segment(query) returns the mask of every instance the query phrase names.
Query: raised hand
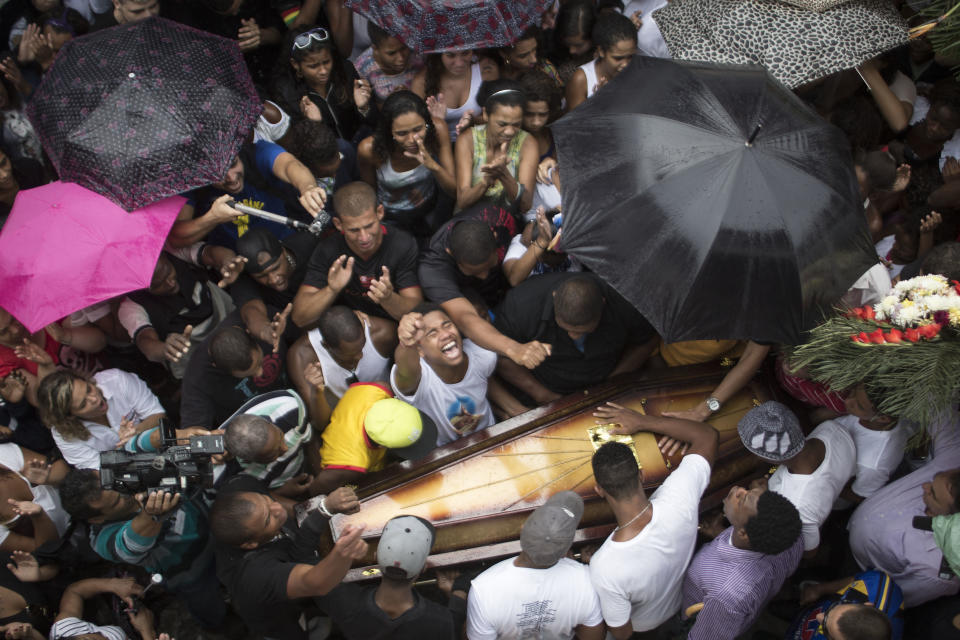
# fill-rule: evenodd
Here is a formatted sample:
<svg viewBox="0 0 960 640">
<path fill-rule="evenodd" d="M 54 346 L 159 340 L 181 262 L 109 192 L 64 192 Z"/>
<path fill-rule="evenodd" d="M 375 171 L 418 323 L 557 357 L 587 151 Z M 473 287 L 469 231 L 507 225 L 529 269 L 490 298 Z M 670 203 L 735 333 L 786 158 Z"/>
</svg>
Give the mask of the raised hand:
<svg viewBox="0 0 960 640">
<path fill-rule="evenodd" d="M 428 96 L 426 99 L 426 103 L 428 111 L 433 118 L 441 120 L 445 119 L 447 111 L 445 100 L 443 93 L 439 93 L 435 96 Z"/>
<path fill-rule="evenodd" d="M 959 178 L 960 178 L 960 162 L 957 158 L 950 156 L 946 160 L 941 172 L 944 182 L 951 182 Z"/>
<path fill-rule="evenodd" d="M 440 169 L 440 166 L 433 158 L 425 148 L 422 136 L 417 136 L 415 137 L 418 147 L 418 151 L 414 153 L 408 151 L 404 151 L 404 156 L 414 159 L 431 171 L 436 171 Z"/>
<path fill-rule="evenodd" d="M 24 475 L 31 484 L 38 485 L 47 484 L 52 467 L 48 461 L 40 459 L 34 458 L 27 462 L 22 471 Z"/>
<path fill-rule="evenodd" d="M 26 28 L 21 37 L 18 50 L 17 61 L 22 64 L 32 62 L 36 60 L 39 49 L 42 44 L 41 34 L 41 29 L 39 25 L 34 23 L 29 23 Z"/>
<path fill-rule="evenodd" d="M 922 219 L 919 227 L 920 233 L 932 233 L 942 222 L 942 215 L 935 211 L 933 211 Z"/>
<path fill-rule="evenodd" d="M 895 181 L 890 190 L 894 192 L 901 192 L 908 187 L 911 177 L 911 166 L 907 164 L 902 164 L 897 167 Z"/>
<path fill-rule="evenodd" d="M 398 326 L 398 337 L 401 344 L 406 347 L 411 348 L 416 346 L 422 338 L 425 332 L 423 320 L 423 315 L 419 313 L 411 312 L 404 315 L 401 319 Z"/>
<path fill-rule="evenodd" d="M 20 550 L 14 550 L 11 555 L 11 562 L 7 564 L 8 570 L 12 573 L 22 582 L 36 582 L 40 581 L 40 567 L 38 562 L 34 556 L 28 552 Z"/>
<path fill-rule="evenodd" d="M 261 45 L 261 33 L 260 28 L 255 19 L 251 18 L 249 19 L 241 19 L 242 26 L 238 31 L 238 43 L 241 51 L 249 51 L 255 49 Z"/>
<path fill-rule="evenodd" d="M 10 497 L 7 501 L 11 506 L 15 514 L 30 517 L 40 515 L 43 511 L 42 507 L 34 502 L 30 501 L 18 501 Z"/>
<path fill-rule="evenodd" d="M 391 281 L 388 267 L 383 266 L 381 278 L 371 281 L 367 294 L 369 298 L 379 305 L 382 305 L 383 301 L 389 298 L 394 292 L 393 286 Z"/>
<path fill-rule="evenodd" d="M 53 357 L 43 349 L 28 338 L 24 338 L 23 344 L 13 348 L 17 357 L 33 362 L 40 366 L 49 365 L 53 365 Z"/>
<path fill-rule="evenodd" d="M 178 362 L 182 357 L 188 353 L 191 343 L 190 338 L 193 329 L 192 325 L 188 325 L 182 333 L 170 333 L 165 340 L 164 357 L 171 362 Z"/>
<path fill-rule="evenodd" d="M 323 120 L 322 113 L 320 109 L 309 96 L 305 95 L 301 97 L 299 104 L 302 115 L 308 119 L 317 122 L 322 122 Z"/>
<path fill-rule="evenodd" d="M 133 421 L 125 417 L 121 417 L 121 423 L 117 431 L 119 439 L 116 448 L 119 449 L 123 448 L 127 442 L 135 436 L 137 432 L 137 428 Z"/>
<path fill-rule="evenodd" d="M 344 254 L 335 260 L 328 271 L 328 285 L 334 292 L 339 293 L 347 286 L 353 274 L 354 258 L 348 257 Z"/>
<path fill-rule="evenodd" d="M 22 400 L 25 394 L 27 386 L 27 381 L 22 371 L 18 369 L 12 372 L 0 382 L 0 394 L 6 402 L 17 403 Z"/>
<path fill-rule="evenodd" d="M 466 111 L 461 117 L 456 125 L 455 130 L 458 135 L 464 130 L 472 126 L 474 119 L 475 115 L 473 109 Z"/>
<path fill-rule="evenodd" d="M 553 182 L 551 174 L 557 165 L 556 158 L 548 157 L 539 163 L 537 170 L 537 175 L 536 179 L 538 183 L 545 184 L 553 184 Z"/>
<path fill-rule="evenodd" d="M 541 206 L 537 208 L 535 221 L 538 232 L 538 237 L 532 244 L 543 250 L 547 249 L 551 243 L 553 238 L 551 223 L 545 212 L 544 207 Z"/>
<path fill-rule="evenodd" d="M 273 336 L 272 341 L 273 353 L 277 353 L 279 350 L 280 341 L 286 329 L 287 323 L 292 310 L 292 303 L 288 303 L 282 312 L 275 314 L 274 318 L 270 325 Z"/>
<path fill-rule="evenodd" d="M 247 258 L 243 256 L 237 256 L 232 260 L 220 268 L 221 280 L 217 283 L 219 288 L 226 288 L 235 282 L 244 269 L 247 262 Z"/>
<path fill-rule="evenodd" d="M 358 110 L 362 112 L 366 111 L 369 107 L 372 94 L 372 88 L 368 81 L 361 79 L 355 79 L 354 84 L 353 97 Z"/>
<path fill-rule="evenodd" d="M 311 362 L 304 370 L 303 374 L 306 381 L 309 384 L 317 391 L 323 391 L 325 387 L 325 380 L 320 363 L 318 362 Z"/>
</svg>

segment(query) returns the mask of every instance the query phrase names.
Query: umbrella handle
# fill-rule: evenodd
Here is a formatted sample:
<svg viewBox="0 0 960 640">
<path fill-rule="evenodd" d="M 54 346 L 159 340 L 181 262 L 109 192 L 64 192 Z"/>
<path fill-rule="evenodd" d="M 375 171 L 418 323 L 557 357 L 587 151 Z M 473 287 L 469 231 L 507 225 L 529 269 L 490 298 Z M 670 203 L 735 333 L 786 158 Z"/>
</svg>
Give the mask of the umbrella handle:
<svg viewBox="0 0 960 640">
<path fill-rule="evenodd" d="M 312 224 L 308 224 L 277 214 L 271 212 L 253 208 L 235 201 L 230 201 L 226 204 L 232 208 L 243 213 L 288 226 L 295 229 L 302 230 L 306 230 L 316 235 L 320 235 L 322 229 L 330 219 L 329 214 L 323 211 L 319 214 L 317 218 Z"/>
</svg>

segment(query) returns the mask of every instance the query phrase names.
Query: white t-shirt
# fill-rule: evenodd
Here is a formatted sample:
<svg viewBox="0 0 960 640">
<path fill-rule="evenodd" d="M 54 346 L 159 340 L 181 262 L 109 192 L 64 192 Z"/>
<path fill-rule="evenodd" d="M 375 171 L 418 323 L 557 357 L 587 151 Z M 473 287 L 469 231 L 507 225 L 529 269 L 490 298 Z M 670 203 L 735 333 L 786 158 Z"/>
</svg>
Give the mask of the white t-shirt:
<svg viewBox="0 0 960 640">
<path fill-rule="evenodd" d="M 67 463 L 79 469 L 100 469 L 100 452 L 113 450 L 119 442 L 118 430 L 124 417 L 131 419 L 135 425 L 152 415 L 165 412 L 159 401 L 143 380 L 131 373 L 117 369 L 108 369 L 94 375 L 93 380 L 102 392 L 108 404 L 107 417 L 110 427 L 86 420 L 82 421 L 91 434 L 87 440 L 66 440 L 58 431 L 56 425 L 52 425 L 52 436 Z"/>
<path fill-rule="evenodd" d="M 829 515 L 838 496 L 855 471 L 857 453 L 853 440 L 845 428 L 831 420 L 820 424 L 808 437 L 821 440 L 825 446 L 825 456 L 818 468 L 811 474 L 800 475 L 789 472 L 785 465 L 781 465 L 768 481 L 768 488 L 788 498 L 798 510 L 801 517 L 805 551 L 816 549 L 820 543 L 820 527 Z"/>
<path fill-rule="evenodd" d="M 477 430 L 484 429 L 494 424 L 494 417 L 486 396 L 489 377 L 493 374 L 497 363 L 497 355 L 493 352 L 482 348 L 465 338 L 462 343 L 464 353 L 468 359 L 467 371 L 460 382 L 449 384 L 443 381 L 424 360 L 420 357 L 421 378 L 416 391 L 410 396 L 401 393 L 396 384 L 397 365 L 393 366 L 390 377 L 391 385 L 397 397 L 413 405 L 433 419 L 438 429 L 437 446 L 441 446 Z"/>
<path fill-rule="evenodd" d="M 572 639 L 578 625 L 595 626 L 603 621 L 597 595 L 590 583 L 588 567 L 570 558 L 563 558 L 555 565 L 545 570 L 514 566 L 515 558 L 509 558 L 491 567 L 474 579 L 468 596 L 467 619 L 467 636 L 469 640 L 512 640 L 541 638 L 555 640 Z"/>
<path fill-rule="evenodd" d="M 29 481 L 21 474 L 25 461 L 21 448 L 17 445 L 12 443 L 0 444 L 0 464 L 18 475 L 30 488 L 33 495 L 33 501 L 41 507 L 54 524 L 60 537 L 64 534 L 70 523 L 70 515 L 63 509 L 57 488 L 49 485 L 41 485 L 31 486 Z M 12 525 L 13 521 L 0 525 L 0 544 L 10 535 L 7 525 Z"/>
<path fill-rule="evenodd" d="M 591 579 L 600 599 L 604 619 L 609 627 L 619 627 L 631 621 L 634 631 L 646 631 L 657 627 L 676 613 L 681 606 L 683 577 L 693 555 L 696 542 L 700 499 L 710 481 L 711 469 L 705 458 L 695 453 L 684 457 L 681 463 L 651 496 L 652 516 L 646 527 L 632 539 L 620 542 L 612 540 L 612 533 L 592 558 L 589 566 Z"/>
<path fill-rule="evenodd" d="M 859 496 L 867 498 L 887 484 L 893 471 L 896 469 L 903 457 L 906 444 L 909 435 L 906 428 L 902 423 L 898 423 L 893 429 L 886 431 L 871 430 L 861 424 L 858 417 L 851 415 L 845 415 L 832 420 L 845 429 L 852 438 L 856 449 L 856 476 L 851 488 Z"/>
</svg>

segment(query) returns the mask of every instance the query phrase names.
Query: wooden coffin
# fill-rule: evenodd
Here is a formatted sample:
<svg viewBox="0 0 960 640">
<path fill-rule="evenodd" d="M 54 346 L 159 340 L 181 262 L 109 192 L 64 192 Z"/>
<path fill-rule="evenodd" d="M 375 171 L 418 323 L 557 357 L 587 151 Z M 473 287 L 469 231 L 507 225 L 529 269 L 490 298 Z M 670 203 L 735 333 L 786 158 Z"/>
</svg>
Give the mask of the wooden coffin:
<svg viewBox="0 0 960 640">
<path fill-rule="evenodd" d="M 499 558 L 519 553 L 519 532 L 529 513 L 556 492 L 572 489 L 584 498 L 585 510 L 577 536 L 577 542 L 602 541 L 616 524 L 607 504 L 595 494 L 591 460 L 595 447 L 589 430 L 595 426 L 594 408 L 608 400 L 652 414 L 689 408 L 706 398 L 728 370 L 717 365 L 697 365 L 623 377 L 518 416 L 435 450 L 426 460 L 397 463 L 366 477 L 357 490 L 363 504 L 359 513 L 330 520 L 332 539 L 336 540 L 346 524 L 364 524 L 371 552 L 347 576 L 348 582 L 377 576 L 375 548 L 384 524 L 395 515 L 408 514 L 426 518 L 437 527 L 437 537 L 428 566 L 439 567 Z M 719 504 L 731 486 L 747 482 L 768 467 L 743 449 L 736 428 L 741 416 L 756 404 L 776 397 L 771 376 L 759 374 L 748 386 L 721 408 L 709 421 L 720 433 L 719 452 L 711 480 L 700 506 L 702 512 Z M 657 434 L 639 433 L 632 436 L 647 492 L 652 492 L 680 462 L 680 455 L 664 458 L 657 446 Z"/>
</svg>

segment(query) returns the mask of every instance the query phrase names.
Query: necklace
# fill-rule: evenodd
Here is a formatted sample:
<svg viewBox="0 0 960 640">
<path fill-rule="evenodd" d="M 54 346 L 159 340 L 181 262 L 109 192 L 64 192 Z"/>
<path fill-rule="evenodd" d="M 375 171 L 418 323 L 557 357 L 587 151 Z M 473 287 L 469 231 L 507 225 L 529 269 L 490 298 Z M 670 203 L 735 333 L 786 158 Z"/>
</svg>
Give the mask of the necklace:
<svg viewBox="0 0 960 640">
<path fill-rule="evenodd" d="M 623 525 L 617 526 L 614 532 L 618 531 L 628 526 L 634 522 L 642 516 L 652 505 L 652 503 L 648 501 L 648 503 L 643 509 L 627 522 Z"/>
</svg>

